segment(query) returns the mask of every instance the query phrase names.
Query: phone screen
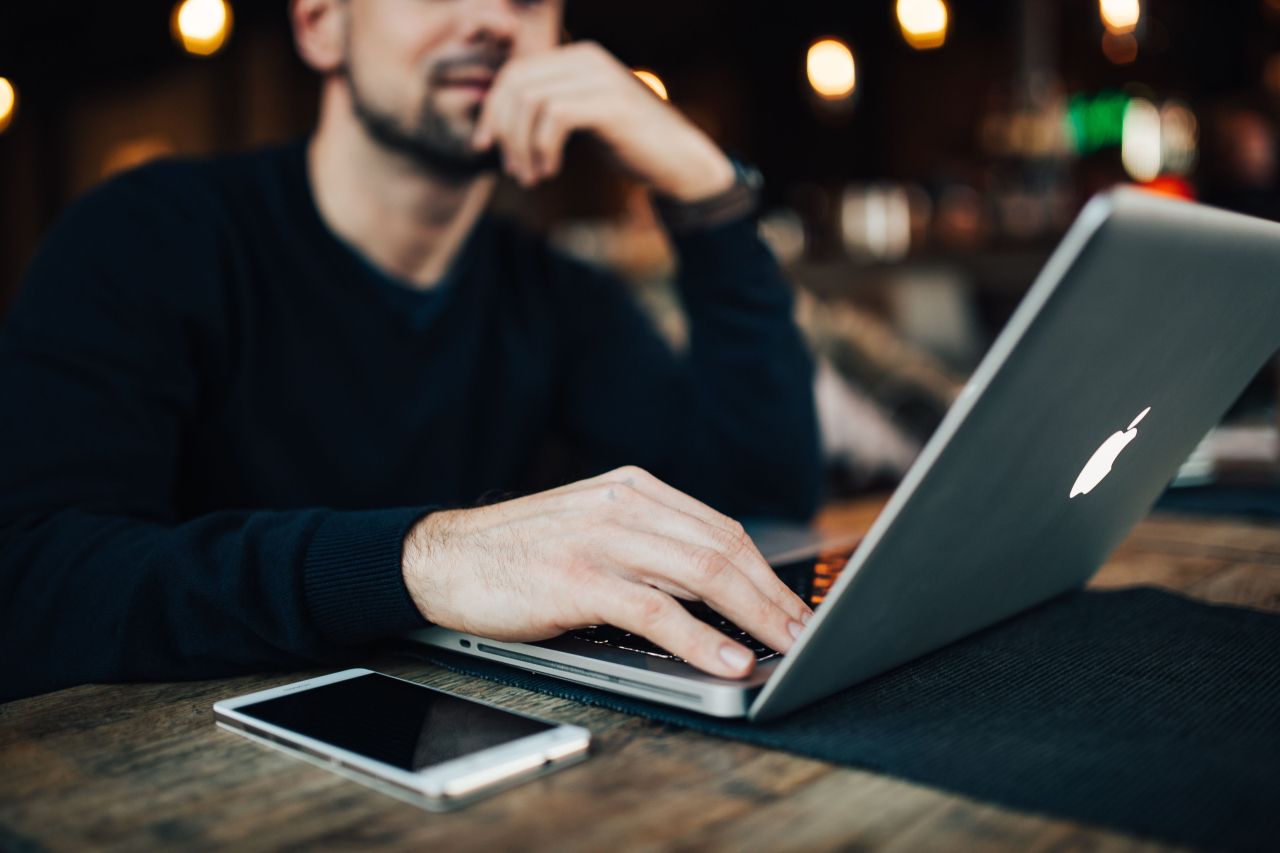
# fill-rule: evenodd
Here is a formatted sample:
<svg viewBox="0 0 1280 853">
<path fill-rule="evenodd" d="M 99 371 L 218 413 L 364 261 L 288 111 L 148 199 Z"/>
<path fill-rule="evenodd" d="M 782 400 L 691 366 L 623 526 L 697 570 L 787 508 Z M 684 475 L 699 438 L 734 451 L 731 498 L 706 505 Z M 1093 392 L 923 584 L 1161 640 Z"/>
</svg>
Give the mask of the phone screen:
<svg viewBox="0 0 1280 853">
<path fill-rule="evenodd" d="M 555 726 L 476 703 L 418 685 L 379 674 L 368 674 L 237 708 L 239 713 L 411 772 L 513 740 L 551 730 Z"/>
</svg>

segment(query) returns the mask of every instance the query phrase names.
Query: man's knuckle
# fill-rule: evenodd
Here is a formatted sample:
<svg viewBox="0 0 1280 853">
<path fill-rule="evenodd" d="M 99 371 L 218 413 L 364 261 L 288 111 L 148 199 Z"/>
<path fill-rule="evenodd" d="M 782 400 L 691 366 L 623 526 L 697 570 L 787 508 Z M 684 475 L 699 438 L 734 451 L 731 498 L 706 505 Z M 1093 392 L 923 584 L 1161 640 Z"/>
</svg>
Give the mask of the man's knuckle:
<svg viewBox="0 0 1280 853">
<path fill-rule="evenodd" d="M 602 506 L 606 506 L 616 501 L 617 497 L 616 484 L 604 482 L 594 484 L 584 491 L 583 493 L 588 502 L 593 505 Z"/>
<path fill-rule="evenodd" d="M 655 590 L 651 590 L 637 595 L 633 604 L 638 623 L 647 628 L 651 628 L 662 623 L 669 613 L 669 599 L 666 595 Z"/>
<path fill-rule="evenodd" d="M 542 115 L 547 125 L 554 126 L 562 124 L 566 121 L 569 110 L 569 104 L 562 100 L 557 99 L 553 99 L 545 103 L 542 109 Z"/>
<path fill-rule="evenodd" d="M 537 108 L 540 98 L 539 93 L 534 90 L 526 89 L 517 94 L 515 101 L 517 109 L 531 112 Z"/>
<path fill-rule="evenodd" d="M 614 486 L 618 502 L 625 504 L 633 504 L 639 500 L 643 495 L 629 483 L 624 482 Z"/>
<path fill-rule="evenodd" d="M 702 549 L 695 561 L 694 566 L 697 577 L 702 583 L 710 585 L 720 582 L 731 567 L 730 561 L 719 551 L 712 549 Z"/>
<path fill-rule="evenodd" d="M 636 465 L 627 465 L 617 470 L 619 475 L 628 483 L 647 483 L 653 480 L 653 476 L 645 469 Z"/>
<path fill-rule="evenodd" d="M 735 557 L 741 556 L 750 545 L 750 541 L 744 532 L 738 532 L 731 529 L 707 523 L 704 528 L 708 536 L 714 543 L 716 548 L 725 555 Z"/>
</svg>

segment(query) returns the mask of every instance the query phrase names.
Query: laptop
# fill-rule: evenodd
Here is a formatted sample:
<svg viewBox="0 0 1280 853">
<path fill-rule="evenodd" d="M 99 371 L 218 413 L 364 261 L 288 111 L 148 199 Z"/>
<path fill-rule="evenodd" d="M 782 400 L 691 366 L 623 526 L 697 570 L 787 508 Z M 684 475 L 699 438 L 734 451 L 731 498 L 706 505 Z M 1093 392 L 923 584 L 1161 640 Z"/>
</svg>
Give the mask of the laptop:
<svg viewBox="0 0 1280 853">
<path fill-rule="evenodd" d="M 884 509 L 856 547 L 792 553 L 773 567 L 817 611 L 797 643 L 785 657 L 744 636 L 760 660 L 751 677 L 729 681 L 704 674 L 642 638 L 608 626 L 585 628 L 546 642 L 508 643 L 434 627 L 412 633 L 413 641 L 602 689 L 723 717 L 774 718 L 916 658 L 1085 583 L 1155 501 L 1188 455 L 1280 345 L 1280 225 L 1130 189 L 1118 189 L 1089 201 Z M 742 633 L 704 606 L 695 612 L 733 636 Z"/>
</svg>

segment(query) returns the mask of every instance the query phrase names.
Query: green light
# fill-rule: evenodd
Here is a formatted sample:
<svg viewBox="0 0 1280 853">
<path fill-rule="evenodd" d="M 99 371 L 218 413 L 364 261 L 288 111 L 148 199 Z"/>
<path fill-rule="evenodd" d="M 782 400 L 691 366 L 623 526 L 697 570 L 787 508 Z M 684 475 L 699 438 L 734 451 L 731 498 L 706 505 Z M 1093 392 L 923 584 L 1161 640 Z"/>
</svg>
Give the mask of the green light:
<svg viewBox="0 0 1280 853">
<path fill-rule="evenodd" d="M 1123 137 L 1124 116 L 1131 99 L 1124 93 L 1108 89 L 1093 96 L 1077 95 L 1070 99 L 1066 113 L 1067 131 L 1073 149 L 1079 155 L 1085 155 L 1105 148 L 1120 147 Z"/>
</svg>

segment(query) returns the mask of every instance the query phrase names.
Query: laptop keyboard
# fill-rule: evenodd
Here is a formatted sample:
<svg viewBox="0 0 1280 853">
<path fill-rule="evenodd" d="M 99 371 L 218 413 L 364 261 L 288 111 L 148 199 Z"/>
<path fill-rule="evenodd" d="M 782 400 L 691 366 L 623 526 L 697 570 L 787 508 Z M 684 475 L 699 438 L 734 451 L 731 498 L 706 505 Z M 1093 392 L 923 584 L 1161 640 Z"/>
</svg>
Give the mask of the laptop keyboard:
<svg viewBox="0 0 1280 853">
<path fill-rule="evenodd" d="M 590 642 L 670 660 L 682 661 L 682 659 L 639 635 L 612 626 L 590 626 L 570 632 L 571 636 Z M 690 611 L 700 619 L 746 647 L 754 654 L 757 661 L 767 660 L 779 654 L 713 611 L 709 617 L 697 612 L 690 606 Z"/>
<path fill-rule="evenodd" d="M 830 588 L 846 564 L 850 551 L 844 550 L 837 554 L 824 554 L 815 559 L 810 559 L 775 567 L 780 578 L 798 595 L 817 610 Z M 601 625 L 587 627 L 569 632 L 569 636 L 588 642 L 643 654 L 659 658 L 684 662 L 680 658 L 641 636 L 613 626 Z M 743 645 L 754 654 L 758 663 L 781 655 L 703 603 L 681 602 L 692 615 L 715 628 L 731 639 Z"/>
</svg>

